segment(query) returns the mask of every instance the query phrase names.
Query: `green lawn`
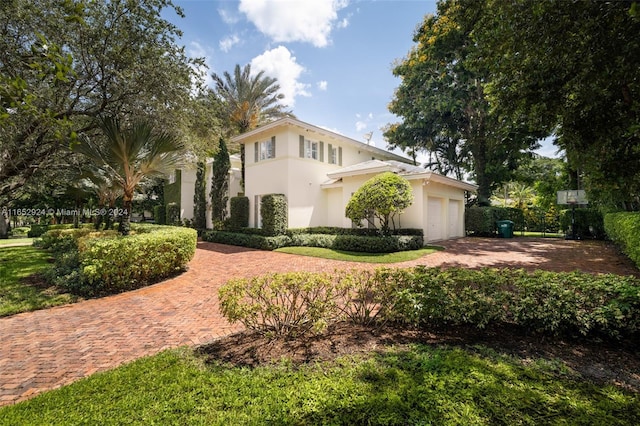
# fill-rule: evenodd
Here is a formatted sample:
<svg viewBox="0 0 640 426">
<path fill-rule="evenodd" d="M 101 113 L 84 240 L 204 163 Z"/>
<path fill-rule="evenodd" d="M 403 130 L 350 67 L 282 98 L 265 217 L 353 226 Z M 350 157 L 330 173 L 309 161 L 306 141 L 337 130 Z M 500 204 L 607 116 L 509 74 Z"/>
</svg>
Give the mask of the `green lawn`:
<svg viewBox="0 0 640 426">
<path fill-rule="evenodd" d="M 284 361 L 277 365 L 252 368 L 229 367 L 218 363 L 207 364 L 190 349 L 171 350 L 83 380 L 16 405 L 0 408 L 0 425 L 52 424 L 59 425 L 95 424 L 106 425 L 133 424 L 217 425 L 341 425 L 378 425 L 435 424 L 440 425 L 585 424 L 634 425 L 640 417 L 640 395 L 610 386 L 599 386 L 581 380 L 560 363 L 542 359 L 529 359 L 526 366 L 521 361 L 479 346 L 471 350 L 423 345 L 413 345 L 407 347 L 385 348 L 365 356 L 339 358 L 335 361 L 296 366 Z"/>
<path fill-rule="evenodd" d="M 29 276 L 45 270 L 49 265 L 47 261 L 49 256 L 46 252 L 30 246 L 23 246 L 19 247 L 0 247 L 0 316 L 5 316 L 23 312 L 36 310 L 69 303 L 77 300 L 74 296 L 67 294 L 61 294 L 51 288 L 39 288 L 25 284 L 23 280 Z"/>
<path fill-rule="evenodd" d="M 378 263 L 395 263 L 413 260 L 443 249 L 439 247 L 427 247 L 418 250 L 406 251 L 391 253 L 368 253 L 343 251 L 324 248 L 310 247 L 285 247 L 274 250 L 278 252 L 338 260 L 355 262 Z"/>
<path fill-rule="evenodd" d="M 0 239 L 0 247 L 5 246 L 19 244 L 27 245 L 31 245 L 33 242 L 34 238 L 28 238 L 24 237 L 26 238 L 18 238 Z"/>
</svg>

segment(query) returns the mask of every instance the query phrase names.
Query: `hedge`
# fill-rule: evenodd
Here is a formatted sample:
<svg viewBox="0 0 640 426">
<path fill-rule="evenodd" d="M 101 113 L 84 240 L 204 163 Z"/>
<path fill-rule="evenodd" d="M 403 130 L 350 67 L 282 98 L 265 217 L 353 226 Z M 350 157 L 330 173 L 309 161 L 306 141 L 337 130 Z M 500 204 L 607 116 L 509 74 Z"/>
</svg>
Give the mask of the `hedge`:
<svg viewBox="0 0 640 426">
<path fill-rule="evenodd" d="M 181 221 L 180 206 L 176 203 L 170 203 L 166 205 L 165 222 L 167 225 L 176 226 L 181 226 Z"/>
<path fill-rule="evenodd" d="M 331 274 L 274 274 L 264 277 L 236 280 L 222 286 L 219 293 L 223 314 L 231 321 L 240 321 L 249 327 L 266 333 L 287 334 L 287 330 L 296 330 L 285 323 L 293 318 L 303 317 L 307 313 L 324 315 L 307 318 L 317 326 L 343 320 L 364 324 L 392 321 L 428 328 L 432 326 L 467 325 L 481 329 L 491 325 L 508 325 L 548 335 L 578 335 L 599 338 L 634 339 L 640 336 L 640 280 L 631 277 L 538 271 L 531 274 L 522 270 L 500 269 L 470 270 L 462 268 L 446 269 L 418 267 L 403 269 L 380 268 L 375 271 L 337 271 Z M 282 304 L 293 300 L 300 302 L 294 306 Z"/>
<path fill-rule="evenodd" d="M 236 229 L 245 228 L 249 226 L 249 214 L 250 206 L 248 197 L 242 196 L 238 196 L 230 198 L 230 212 L 229 225 L 231 229 Z"/>
<path fill-rule="evenodd" d="M 262 228 L 265 235 L 270 236 L 285 235 L 288 225 L 287 208 L 287 201 L 284 194 L 267 194 L 262 197 L 261 204 Z"/>
<path fill-rule="evenodd" d="M 42 245 L 53 251 L 55 260 L 54 267 L 48 278 L 55 284 L 75 293 L 91 296 L 118 293 L 151 284 L 182 270 L 195 254 L 197 234 L 193 229 L 155 225 L 134 224 L 131 235 L 124 237 L 113 231 L 93 232 L 83 229 L 49 231 L 44 235 Z"/>
<path fill-rule="evenodd" d="M 606 214 L 604 218 L 604 227 L 609 238 L 620 247 L 623 252 L 640 268 L 640 212 L 619 212 Z"/>
<path fill-rule="evenodd" d="M 524 221 L 523 213 L 520 209 L 504 207 L 492 207 L 473 207 L 465 210 L 465 229 L 468 234 L 476 236 L 495 236 L 497 231 L 496 221 L 501 220 L 510 220 L 514 222 L 514 226 L 520 228 Z"/>
<path fill-rule="evenodd" d="M 340 235 L 373 236 L 380 236 L 381 234 L 380 230 L 367 228 L 347 228 L 337 227 L 319 226 L 321 227 L 293 228 L 287 230 L 287 235 L 291 236 L 299 234 L 317 234 Z M 400 228 L 391 231 L 391 235 L 424 236 L 423 229 L 417 228 Z"/>
<path fill-rule="evenodd" d="M 166 206 L 162 205 L 156 205 L 153 210 L 154 218 L 154 222 L 157 224 L 162 225 L 166 224 Z"/>
<path fill-rule="evenodd" d="M 563 210 L 560 217 L 560 228 L 569 235 L 571 234 L 571 225 L 572 215 L 575 215 L 575 232 L 577 237 L 582 238 L 588 238 L 605 239 L 605 231 L 603 217 L 599 210 L 594 209 L 576 208 L 574 213 L 571 209 Z"/>
<path fill-rule="evenodd" d="M 211 242 L 268 250 L 274 250 L 278 248 L 289 246 L 303 246 L 328 248 L 345 251 L 377 253 L 385 253 L 420 249 L 424 246 L 423 236 L 406 236 L 402 235 L 369 237 L 350 235 L 306 234 L 293 233 L 293 235 L 267 236 L 250 233 L 217 231 L 208 231 L 202 234 L 203 240 Z"/>
</svg>

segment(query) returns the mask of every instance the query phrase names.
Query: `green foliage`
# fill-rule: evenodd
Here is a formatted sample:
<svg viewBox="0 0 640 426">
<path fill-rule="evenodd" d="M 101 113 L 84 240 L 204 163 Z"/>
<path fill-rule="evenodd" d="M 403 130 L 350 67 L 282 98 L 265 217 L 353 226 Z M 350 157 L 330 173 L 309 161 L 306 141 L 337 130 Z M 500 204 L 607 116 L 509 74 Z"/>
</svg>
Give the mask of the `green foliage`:
<svg viewBox="0 0 640 426">
<path fill-rule="evenodd" d="M 91 229 L 68 229 L 52 230 L 43 235 L 41 245 L 52 252 L 54 259 L 54 266 L 47 274 L 48 280 L 53 284 L 75 294 L 92 296 L 117 293 L 144 286 L 170 276 L 183 269 L 195 252 L 197 234 L 195 230 L 157 225 L 134 225 L 132 234 L 126 237 L 118 236 L 118 231 L 109 231 L 95 232 Z"/>
<path fill-rule="evenodd" d="M 166 224 L 166 206 L 164 205 L 156 205 L 153 210 L 155 224 L 164 225 Z"/>
<path fill-rule="evenodd" d="M 291 239 L 287 236 L 282 235 L 280 236 L 271 237 L 260 235 L 233 232 L 219 231 L 207 231 L 202 234 L 202 239 L 205 241 L 253 248 L 265 250 L 272 250 L 290 245 Z"/>
<path fill-rule="evenodd" d="M 199 229 L 206 229 L 206 210 L 207 206 L 206 193 L 205 170 L 205 162 L 198 162 L 197 167 L 194 195 L 194 210 L 193 214 L 194 228 Z"/>
<path fill-rule="evenodd" d="M 445 269 L 418 267 L 411 269 L 379 269 L 374 272 L 353 270 L 334 274 L 276 275 L 248 280 L 236 280 L 221 290 L 221 300 L 229 299 L 232 309 L 222 313 L 231 321 L 240 321 L 254 329 L 273 330 L 273 320 L 269 315 L 274 312 L 282 313 L 290 308 L 291 301 L 299 300 L 298 287 L 308 282 L 320 282 L 327 298 L 319 311 L 326 317 L 313 319 L 313 323 L 348 319 L 363 324 L 381 323 L 391 321 L 427 327 L 431 325 L 468 325 L 482 329 L 491 324 L 508 324 L 550 335 L 575 334 L 614 338 L 633 338 L 640 333 L 640 282 L 635 278 L 610 275 L 593 275 L 582 273 L 526 272 L 521 270 L 497 269 L 471 270 L 459 268 Z M 296 310 L 306 310 L 301 306 Z"/>
<path fill-rule="evenodd" d="M 336 227 L 320 226 L 318 227 L 296 228 L 291 228 L 287 230 L 287 234 L 292 237 L 299 234 L 316 234 L 339 235 L 373 236 L 380 236 L 380 230 L 368 228 L 348 228 Z M 423 229 L 419 228 L 398 228 L 390 232 L 394 235 L 419 236 L 423 236 Z"/>
<path fill-rule="evenodd" d="M 276 236 L 283 235 L 286 233 L 288 225 L 288 213 L 286 196 L 283 194 L 267 194 L 262 197 L 261 204 L 262 228 L 266 236 Z"/>
<path fill-rule="evenodd" d="M 465 209 L 465 227 L 468 234 L 476 236 L 495 236 L 497 231 L 496 221 L 501 220 L 510 220 L 514 222 L 514 227 L 521 227 L 524 222 L 523 212 L 520 209 L 507 207 L 475 207 Z"/>
<path fill-rule="evenodd" d="M 111 294 L 138 288 L 153 283 L 182 271 L 195 254 L 197 238 L 197 233 L 194 229 L 173 227 L 161 227 L 148 232 L 122 237 L 84 239 L 79 241 L 79 252 L 81 264 L 81 272 L 87 285 L 94 294 Z"/>
<path fill-rule="evenodd" d="M 634 212 L 619 212 L 617 213 L 609 213 L 604 216 L 604 226 L 608 237 L 621 248 L 624 253 L 640 268 L 640 213 Z"/>
<path fill-rule="evenodd" d="M 240 196 L 230 198 L 230 210 L 229 227 L 232 229 L 238 229 L 245 228 L 249 226 L 249 221 L 250 205 L 248 197 Z"/>
<path fill-rule="evenodd" d="M 386 253 L 367 253 L 347 251 L 343 251 L 326 248 L 316 247 L 292 246 L 275 249 L 276 252 L 334 260 L 349 262 L 386 264 L 405 262 L 416 260 L 433 253 L 442 249 L 438 247 L 424 247 L 416 250 Z"/>
<path fill-rule="evenodd" d="M 212 166 L 211 189 L 210 193 L 212 210 L 212 219 L 215 225 L 222 222 L 227 218 L 227 203 L 229 196 L 229 171 L 231 166 L 227 146 L 223 138 L 220 138 L 218 149 L 214 157 L 214 161 Z"/>
<path fill-rule="evenodd" d="M 375 176 L 364 183 L 352 196 L 345 209 L 345 215 L 355 223 L 359 223 L 364 220 L 368 220 L 370 224 L 375 226 L 374 218 L 379 221 L 381 232 L 387 236 L 390 232 L 391 228 L 396 229 L 394 218 L 411 205 L 413 201 L 413 192 L 411 186 L 407 180 L 391 172 L 386 172 Z"/>
<path fill-rule="evenodd" d="M 173 226 L 179 226 L 182 224 L 180 216 L 180 206 L 175 203 L 168 203 L 165 208 L 166 209 L 165 216 L 166 224 Z"/>
<path fill-rule="evenodd" d="M 478 47 L 477 62 L 491 71 L 485 89 L 496 111 L 507 121 L 529 122 L 533 126 L 554 134 L 557 146 L 565 150 L 570 168 L 583 175 L 581 181 L 585 186 L 592 201 L 626 210 L 639 209 L 640 179 L 640 81 L 632 77 L 640 67 L 640 38 L 640 21 L 629 12 L 633 2 L 566 1 L 528 2 L 491 0 L 482 6 L 487 12 L 477 20 L 474 29 L 474 45 Z"/>
<path fill-rule="evenodd" d="M 34 224 L 30 226 L 30 230 L 28 231 L 27 236 L 31 238 L 35 238 L 39 237 L 45 233 L 48 229 L 48 225 L 38 225 Z"/>
<path fill-rule="evenodd" d="M 347 235 L 336 236 L 334 243 L 331 248 L 338 250 L 358 252 L 375 253 L 388 253 L 406 250 L 415 250 L 423 247 L 423 237 L 411 236 L 400 236 L 392 235 L 388 236 L 370 237 Z"/>
<path fill-rule="evenodd" d="M 219 289 L 221 312 L 230 322 L 240 322 L 246 327 L 268 335 L 279 336 L 292 336 L 301 335 L 311 331 L 322 332 L 336 314 L 336 290 L 332 283 L 331 275 L 305 272 L 274 274 L 254 278 L 231 280 Z"/>
<path fill-rule="evenodd" d="M 577 237 L 582 238 L 588 238 L 605 239 L 605 231 L 602 213 L 598 209 L 588 208 L 576 208 L 575 213 L 575 232 Z M 560 229 L 564 231 L 568 234 L 571 234 L 571 223 L 573 214 L 571 209 L 562 210 L 560 217 Z"/>
</svg>

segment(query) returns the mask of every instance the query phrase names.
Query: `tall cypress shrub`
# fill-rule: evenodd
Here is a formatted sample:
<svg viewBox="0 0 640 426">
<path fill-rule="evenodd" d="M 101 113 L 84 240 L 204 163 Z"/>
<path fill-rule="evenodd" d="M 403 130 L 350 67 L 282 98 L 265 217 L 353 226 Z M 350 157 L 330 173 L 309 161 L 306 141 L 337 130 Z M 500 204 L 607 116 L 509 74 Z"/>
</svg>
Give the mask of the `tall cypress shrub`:
<svg viewBox="0 0 640 426">
<path fill-rule="evenodd" d="M 193 224 L 195 229 L 206 229 L 206 194 L 205 171 L 205 162 L 198 162 L 195 185 L 194 198 Z"/>
<path fill-rule="evenodd" d="M 219 138 L 219 149 L 215 155 L 212 170 L 211 190 L 212 220 L 214 224 L 222 222 L 227 216 L 227 209 L 229 178 L 229 171 L 231 167 L 228 150 L 224 138 Z"/>
</svg>

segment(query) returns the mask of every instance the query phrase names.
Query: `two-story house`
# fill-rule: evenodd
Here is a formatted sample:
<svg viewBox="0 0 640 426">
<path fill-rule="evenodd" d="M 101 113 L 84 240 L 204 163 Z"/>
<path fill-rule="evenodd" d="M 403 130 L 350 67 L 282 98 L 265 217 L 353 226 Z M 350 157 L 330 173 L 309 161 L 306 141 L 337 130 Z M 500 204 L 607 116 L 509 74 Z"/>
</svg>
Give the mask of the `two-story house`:
<svg viewBox="0 0 640 426">
<path fill-rule="evenodd" d="M 262 196 L 274 193 L 285 194 L 288 205 L 288 224 L 290 228 L 317 226 L 350 227 L 354 225 L 345 215 L 345 208 L 351 196 L 365 181 L 379 173 L 390 171 L 405 177 L 410 183 L 414 192 L 414 202 L 400 217 L 400 226 L 404 228 L 420 228 L 424 230 L 425 241 L 429 242 L 464 236 L 464 221 L 465 191 L 475 191 L 478 186 L 440 175 L 412 165 L 410 160 L 404 157 L 296 119 L 287 117 L 272 122 L 233 138 L 232 142 L 245 145 L 245 177 L 244 194 L 250 201 L 250 227 L 261 227 L 260 205 Z M 183 217 L 190 217 L 190 211 L 183 209 Z M 230 190 L 231 197 L 235 195 L 235 188 Z"/>
</svg>

